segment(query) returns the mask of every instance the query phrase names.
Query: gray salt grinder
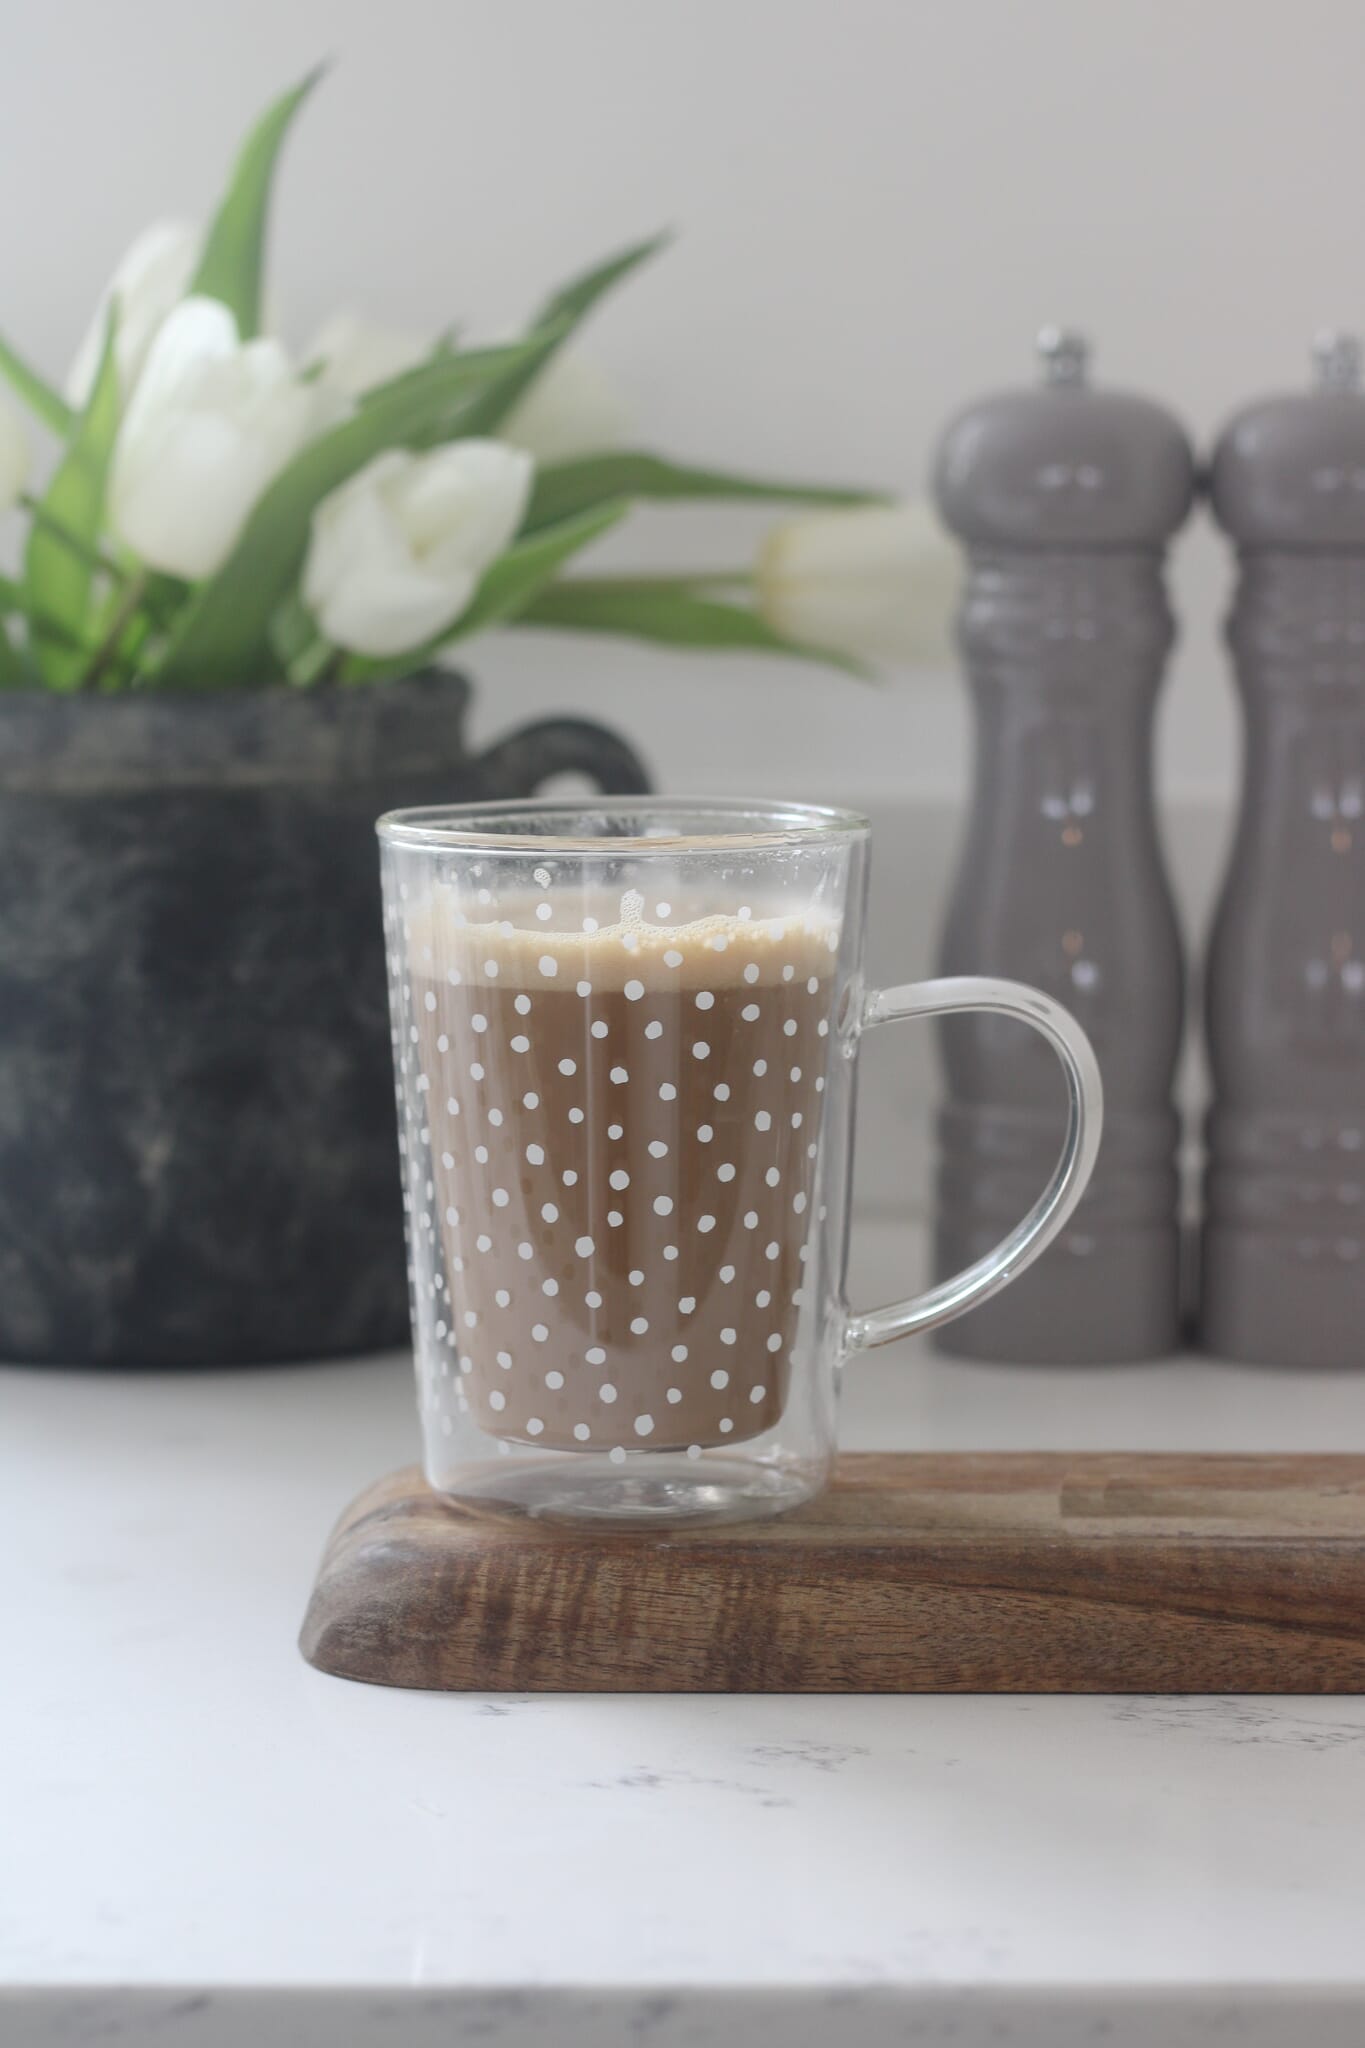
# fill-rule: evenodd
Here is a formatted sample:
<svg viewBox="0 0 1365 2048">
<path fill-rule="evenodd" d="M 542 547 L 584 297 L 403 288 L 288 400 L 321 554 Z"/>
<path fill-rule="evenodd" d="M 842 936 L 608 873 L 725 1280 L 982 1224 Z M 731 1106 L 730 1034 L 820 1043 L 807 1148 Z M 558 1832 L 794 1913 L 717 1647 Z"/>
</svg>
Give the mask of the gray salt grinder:
<svg viewBox="0 0 1365 2048">
<path fill-rule="evenodd" d="M 985 399 L 950 424 L 938 451 L 934 486 L 943 517 L 969 550 L 969 578 L 958 630 L 976 711 L 975 792 L 939 955 L 941 972 L 1002 974 L 1035 984 L 1067 1004 L 1093 1038 L 1105 1085 L 1105 1134 L 1092 1183 L 1064 1237 L 1007 1291 L 943 1331 L 940 1348 L 965 1357 L 1026 1362 L 1107 1362 L 1163 1354 L 1179 1344 L 1181 1279 L 1176 1119 L 1171 1094 L 1184 1008 L 1181 945 L 1154 824 L 1150 739 L 1156 691 L 1175 630 L 1162 576 L 1165 547 L 1190 510 L 1195 480 L 1190 445 L 1175 418 L 1144 398 L 1091 388 L 1081 339 L 1048 328 L 1040 337 L 1041 385 Z M 947 1096 L 940 1113 L 936 1261 L 941 1276 L 984 1254 L 1037 1195 L 1058 1152 L 1063 1101 L 1047 1048 L 1011 1022 L 987 1017 L 948 1026 L 942 1037 Z"/>
<path fill-rule="evenodd" d="M 1358 341 L 1326 335 L 1318 342 L 1316 388 L 1255 403 L 1237 415 L 1216 444 L 1210 477 L 1214 515 L 1239 548 L 1240 577 L 1227 629 L 1247 725 L 1240 824 L 1211 938 L 1207 985 L 1207 1031 L 1215 1094 L 1209 1121 L 1202 1292 L 1202 1338 L 1207 1349 L 1237 1360 L 1316 1367 L 1365 1364 L 1365 408 Z"/>
</svg>

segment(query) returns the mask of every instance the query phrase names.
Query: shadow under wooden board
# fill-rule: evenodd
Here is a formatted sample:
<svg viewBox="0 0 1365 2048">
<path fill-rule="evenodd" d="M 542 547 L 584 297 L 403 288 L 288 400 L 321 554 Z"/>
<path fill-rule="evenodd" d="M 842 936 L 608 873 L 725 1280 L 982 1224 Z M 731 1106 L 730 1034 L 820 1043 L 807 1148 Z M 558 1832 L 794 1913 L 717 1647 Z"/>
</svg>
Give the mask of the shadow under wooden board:
<svg viewBox="0 0 1365 2048">
<path fill-rule="evenodd" d="M 374 1683 L 442 1690 L 684 1692 L 1359 1692 L 1365 1689 L 1365 1456 L 1000 1455 L 845 1455 L 825 1496 L 780 1520 L 731 1527 L 620 1532 L 469 1516 L 432 1493 L 415 1467 L 377 1482 L 346 1511 L 328 1543 L 301 1634 L 302 1653 L 322 1671 Z"/>
</svg>

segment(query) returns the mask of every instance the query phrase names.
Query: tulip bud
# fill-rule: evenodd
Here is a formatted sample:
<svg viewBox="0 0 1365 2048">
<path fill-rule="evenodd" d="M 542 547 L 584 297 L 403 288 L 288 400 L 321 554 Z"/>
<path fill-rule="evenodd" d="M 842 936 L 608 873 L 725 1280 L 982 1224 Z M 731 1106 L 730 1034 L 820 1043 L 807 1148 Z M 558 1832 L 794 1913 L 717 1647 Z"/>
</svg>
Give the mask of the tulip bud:
<svg viewBox="0 0 1365 2048">
<path fill-rule="evenodd" d="M 630 410 L 597 363 L 569 349 L 556 352 L 500 427 L 501 438 L 531 454 L 542 465 L 620 447 L 630 426 Z"/>
<path fill-rule="evenodd" d="M 153 224 L 134 240 L 115 270 L 99 300 L 96 314 L 74 357 L 66 382 L 67 399 L 77 409 L 84 407 L 94 383 L 102 353 L 110 303 L 116 296 L 120 312 L 114 350 L 122 392 L 126 399 L 135 386 L 160 326 L 188 289 L 199 263 L 204 239 L 202 230 L 184 222 L 167 221 Z"/>
<path fill-rule="evenodd" d="M 432 353 L 433 341 L 405 331 L 389 328 L 345 312 L 334 315 L 321 327 L 303 357 L 304 363 L 322 363 L 322 377 L 332 388 L 350 397 L 358 397 L 364 392 L 416 366 Z"/>
<path fill-rule="evenodd" d="M 928 504 L 856 507 L 794 519 L 774 529 L 764 541 L 755 570 L 756 602 L 765 620 L 787 640 L 873 664 L 942 665 L 952 656 L 952 626 L 964 578 L 960 552 Z"/>
<path fill-rule="evenodd" d="M 304 598 L 324 636 L 338 645 L 370 658 L 390 657 L 424 645 L 453 627 L 468 605 L 486 568 L 508 547 L 524 516 L 534 468 L 529 456 L 495 441 L 467 438 L 418 455 L 393 450 L 379 456 L 323 501 L 315 513 L 302 587 Z"/>
<path fill-rule="evenodd" d="M 194 581 L 212 574 L 227 558 L 260 494 L 309 437 L 335 415 L 334 396 L 299 381 L 280 343 L 264 338 L 241 345 L 232 313 L 217 300 L 196 297 L 182 301 L 161 326 L 129 404 L 115 448 L 110 481 L 110 516 L 117 534 L 150 566 Z"/>
</svg>

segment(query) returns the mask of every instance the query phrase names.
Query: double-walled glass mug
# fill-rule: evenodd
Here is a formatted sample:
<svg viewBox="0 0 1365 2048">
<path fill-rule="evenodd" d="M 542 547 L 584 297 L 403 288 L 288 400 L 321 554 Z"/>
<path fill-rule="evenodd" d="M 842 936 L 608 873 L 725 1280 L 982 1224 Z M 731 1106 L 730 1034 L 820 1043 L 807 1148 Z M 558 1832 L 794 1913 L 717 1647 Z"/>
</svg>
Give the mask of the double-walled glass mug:
<svg viewBox="0 0 1365 2048">
<path fill-rule="evenodd" d="M 644 1523 L 770 1516 L 814 1495 L 827 1480 L 834 1452 L 838 1372 L 858 1351 L 944 1322 L 1001 1289 L 1054 1238 L 1082 1193 L 1099 1143 L 1102 1088 L 1082 1029 L 1048 997 L 1017 983 L 966 977 L 869 992 L 862 971 L 869 830 L 860 816 L 801 806 L 654 798 L 475 805 L 389 815 L 379 823 L 425 1469 L 432 1487 L 470 1507 Z M 857 1051 L 864 1031 L 885 1022 L 979 1008 L 1032 1024 L 1053 1046 L 1068 1080 L 1069 1118 L 1058 1167 L 1033 1209 L 987 1258 L 919 1296 L 867 1313 L 850 1313 L 843 1298 Z"/>
</svg>

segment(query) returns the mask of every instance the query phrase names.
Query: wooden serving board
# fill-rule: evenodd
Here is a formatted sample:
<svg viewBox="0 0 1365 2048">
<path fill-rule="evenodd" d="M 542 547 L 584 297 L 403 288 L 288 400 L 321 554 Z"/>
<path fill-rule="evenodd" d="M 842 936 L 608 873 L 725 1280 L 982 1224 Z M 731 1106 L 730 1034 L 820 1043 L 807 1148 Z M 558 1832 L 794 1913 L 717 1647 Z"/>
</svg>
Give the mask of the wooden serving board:
<svg viewBox="0 0 1365 2048">
<path fill-rule="evenodd" d="M 1359 1692 L 1365 1689 L 1365 1456 L 953 1455 L 847 1455 L 823 1498 L 777 1521 L 710 1529 L 610 1533 L 467 1515 L 433 1494 L 414 1467 L 374 1484 L 343 1516 L 328 1544 L 301 1633 L 302 1653 L 322 1671 L 379 1684 L 452 1690 L 782 1692 Z"/>
</svg>

